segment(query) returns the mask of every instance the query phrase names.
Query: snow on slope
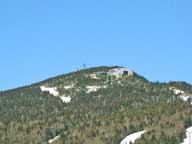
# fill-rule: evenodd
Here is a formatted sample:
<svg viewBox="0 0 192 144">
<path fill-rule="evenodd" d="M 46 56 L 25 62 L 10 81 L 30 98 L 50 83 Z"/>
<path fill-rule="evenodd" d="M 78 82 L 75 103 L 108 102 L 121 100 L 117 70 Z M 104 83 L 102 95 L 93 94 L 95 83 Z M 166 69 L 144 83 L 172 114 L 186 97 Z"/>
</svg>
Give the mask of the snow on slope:
<svg viewBox="0 0 192 144">
<path fill-rule="evenodd" d="M 186 136 L 188 137 L 185 138 L 183 143 L 180 144 L 192 144 L 192 127 L 191 127 L 187 129 L 186 130 Z"/>
<path fill-rule="evenodd" d="M 176 89 L 174 89 L 174 93 L 177 94 L 184 94 L 184 91 Z"/>
<path fill-rule="evenodd" d="M 147 132 L 145 130 L 143 131 L 137 132 L 132 134 L 128 136 L 122 141 L 121 142 L 120 144 L 128 144 L 133 143 L 138 139 L 140 139 L 143 134 Z"/>
<path fill-rule="evenodd" d="M 98 90 L 104 88 L 102 89 L 106 89 L 108 87 L 105 85 L 101 86 L 86 86 L 87 92 L 88 94 L 93 92 L 97 92 Z"/>
<path fill-rule="evenodd" d="M 173 91 L 176 95 L 180 94 L 184 94 L 185 92 L 174 87 L 171 87 L 168 89 L 172 90 L 173 90 Z"/>
<path fill-rule="evenodd" d="M 71 97 L 69 96 L 65 97 L 67 96 L 62 96 L 60 97 L 62 101 L 66 103 L 70 103 L 71 101 Z"/>
<path fill-rule="evenodd" d="M 43 86 L 39 87 L 42 89 L 40 90 L 44 92 L 47 91 L 54 96 L 58 96 L 59 94 L 57 90 L 58 89 L 54 87 L 52 88 Z"/>
<path fill-rule="evenodd" d="M 181 95 L 180 97 L 182 100 L 187 102 L 190 97 L 191 99 L 191 96 L 187 96 Z"/>
<path fill-rule="evenodd" d="M 94 92 L 98 91 L 101 87 L 99 86 L 86 86 L 87 92 L 88 93 Z"/>
<path fill-rule="evenodd" d="M 191 98 L 192 98 L 192 95 L 187 95 L 184 91 L 177 89 L 173 87 L 170 87 L 170 90 L 173 90 L 174 93 L 179 96 L 182 100 L 186 102 Z M 192 104 L 192 103 L 191 102 L 191 104 Z"/>
<path fill-rule="evenodd" d="M 60 138 L 60 136 L 56 136 L 56 137 L 48 141 L 49 144 L 50 144 L 54 142 Z"/>
<path fill-rule="evenodd" d="M 53 88 L 49 87 L 42 86 L 40 87 L 41 91 L 46 92 L 44 91 L 48 91 L 51 95 L 59 97 L 62 101 L 66 103 L 70 103 L 71 101 L 71 97 L 69 96 L 65 97 L 67 96 L 59 96 L 59 92 L 58 92 L 56 87 L 51 87 Z"/>
<path fill-rule="evenodd" d="M 67 85 L 69 86 L 64 86 L 64 89 L 68 90 L 74 88 L 74 85 Z"/>
</svg>

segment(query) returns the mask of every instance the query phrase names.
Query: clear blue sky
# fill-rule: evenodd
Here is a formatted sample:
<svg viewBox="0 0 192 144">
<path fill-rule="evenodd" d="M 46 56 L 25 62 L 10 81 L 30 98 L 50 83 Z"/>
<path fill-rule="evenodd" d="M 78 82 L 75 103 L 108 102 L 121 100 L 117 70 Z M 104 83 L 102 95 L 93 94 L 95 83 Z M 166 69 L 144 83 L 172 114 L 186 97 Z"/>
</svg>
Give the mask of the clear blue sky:
<svg viewBox="0 0 192 144">
<path fill-rule="evenodd" d="M 0 2 L 0 90 L 9 89 L 39 81 L 59 74 L 66 73 L 81 67 L 85 62 L 89 67 L 103 65 L 120 65 L 132 68 L 135 71 L 153 81 L 183 80 L 192 83 L 192 0 L 5 0 Z"/>
</svg>

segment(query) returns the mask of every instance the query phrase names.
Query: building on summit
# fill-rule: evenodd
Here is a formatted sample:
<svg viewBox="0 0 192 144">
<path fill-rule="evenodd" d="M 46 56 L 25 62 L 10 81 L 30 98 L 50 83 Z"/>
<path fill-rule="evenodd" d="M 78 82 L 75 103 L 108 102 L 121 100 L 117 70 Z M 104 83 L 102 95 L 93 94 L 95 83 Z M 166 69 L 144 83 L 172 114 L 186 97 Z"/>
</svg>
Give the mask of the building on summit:
<svg viewBox="0 0 192 144">
<path fill-rule="evenodd" d="M 109 77 L 110 76 L 115 76 L 117 78 L 121 78 L 125 76 L 129 76 L 128 77 L 133 75 L 133 71 L 127 68 L 116 68 L 111 70 L 108 72 Z"/>
</svg>

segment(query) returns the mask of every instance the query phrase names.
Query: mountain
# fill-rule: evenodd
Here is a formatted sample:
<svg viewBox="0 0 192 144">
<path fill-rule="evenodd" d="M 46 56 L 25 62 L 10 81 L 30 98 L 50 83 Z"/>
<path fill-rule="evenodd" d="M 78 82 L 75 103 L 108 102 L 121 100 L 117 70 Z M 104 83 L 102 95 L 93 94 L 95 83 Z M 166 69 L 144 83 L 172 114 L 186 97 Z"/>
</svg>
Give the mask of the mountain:
<svg viewBox="0 0 192 144">
<path fill-rule="evenodd" d="M 139 139 L 135 141 L 135 144 L 180 144 L 185 137 L 185 130 L 192 125 L 192 107 L 191 103 L 192 85 L 182 82 L 173 82 L 168 83 L 150 82 L 145 78 L 130 70 L 122 67 L 102 67 L 98 67 L 86 69 L 62 75 L 39 82 L 31 85 L 11 90 L 0 92 L 0 144 L 46 144 L 48 143 L 57 144 L 119 144 L 127 136 L 136 132 L 146 130 L 145 134 Z"/>
</svg>

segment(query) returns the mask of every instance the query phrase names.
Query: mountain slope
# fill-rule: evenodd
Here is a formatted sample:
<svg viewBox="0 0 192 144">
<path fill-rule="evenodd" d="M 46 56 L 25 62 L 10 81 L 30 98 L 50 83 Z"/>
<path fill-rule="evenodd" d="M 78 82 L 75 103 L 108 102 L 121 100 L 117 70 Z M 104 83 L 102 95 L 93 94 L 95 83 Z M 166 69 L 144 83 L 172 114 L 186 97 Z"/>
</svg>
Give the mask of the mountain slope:
<svg viewBox="0 0 192 144">
<path fill-rule="evenodd" d="M 150 82 L 143 77 L 135 73 L 131 76 L 127 77 L 117 78 L 108 75 L 108 71 L 118 67 L 97 67 L 58 76 L 32 85 L 0 93 L 0 143 L 5 144 L 22 144 L 20 143 L 37 144 L 47 143 L 52 139 L 59 137 L 52 143 L 59 144 L 119 144 L 123 138 L 132 133 L 143 130 L 147 131 L 140 140 L 136 141 L 137 144 L 166 144 L 170 143 L 177 144 L 181 143 L 185 136 L 185 128 L 192 126 L 191 117 L 192 119 L 192 108 L 190 102 L 183 102 L 179 94 L 175 94 L 173 88 L 181 90 L 188 95 L 192 95 L 192 85 L 183 82 L 157 83 Z M 66 97 L 70 97 L 71 101 L 66 102 L 62 100 Z M 49 91 L 51 90 L 57 92 L 55 95 Z M 49 90 L 42 90 L 42 86 Z"/>
</svg>

